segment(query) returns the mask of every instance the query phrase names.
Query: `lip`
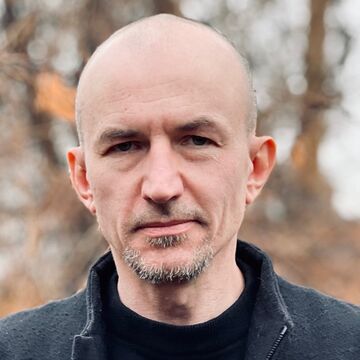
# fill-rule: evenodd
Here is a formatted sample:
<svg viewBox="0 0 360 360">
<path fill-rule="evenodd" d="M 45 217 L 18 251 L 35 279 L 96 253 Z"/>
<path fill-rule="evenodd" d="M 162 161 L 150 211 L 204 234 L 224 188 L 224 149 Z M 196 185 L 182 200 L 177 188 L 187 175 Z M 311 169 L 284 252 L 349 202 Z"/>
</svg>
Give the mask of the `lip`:
<svg viewBox="0 0 360 360">
<path fill-rule="evenodd" d="M 162 222 L 153 222 L 142 225 L 138 230 L 148 236 L 154 237 L 172 235 L 176 235 L 180 234 L 189 230 L 191 226 L 196 222 L 192 220 L 172 220 L 174 221 Z"/>
</svg>

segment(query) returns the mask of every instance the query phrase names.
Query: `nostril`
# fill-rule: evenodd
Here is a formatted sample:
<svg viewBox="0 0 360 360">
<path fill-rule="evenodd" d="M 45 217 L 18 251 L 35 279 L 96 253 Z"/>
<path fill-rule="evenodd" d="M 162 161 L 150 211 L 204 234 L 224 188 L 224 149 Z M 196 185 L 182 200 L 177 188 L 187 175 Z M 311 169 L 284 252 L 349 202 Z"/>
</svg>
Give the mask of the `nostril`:
<svg viewBox="0 0 360 360">
<path fill-rule="evenodd" d="M 157 203 L 165 203 L 169 201 L 177 198 L 181 196 L 184 190 L 183 184 L 182 180 L 180 176 L 173 176 L 166 178 L 162 177 L 162 178 L 157 177 L 157 179 L 147 178 L 144 182 L 142 186 L 142 197 L 147 200 Z"/>
</svg>

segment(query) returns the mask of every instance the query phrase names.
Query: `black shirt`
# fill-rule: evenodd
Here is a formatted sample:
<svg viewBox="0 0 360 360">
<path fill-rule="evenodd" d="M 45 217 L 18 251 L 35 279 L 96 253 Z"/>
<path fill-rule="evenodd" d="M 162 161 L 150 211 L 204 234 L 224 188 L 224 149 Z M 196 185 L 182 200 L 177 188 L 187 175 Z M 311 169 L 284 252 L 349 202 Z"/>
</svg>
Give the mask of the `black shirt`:
<svg viewBox="0 0 360 360">
<path fill-rule="evenodd" d="M 134 312 L 121 303 L 117 290 L 117 273 L 113 274 L 108 285 L 105 300 L 106 343 L 108 354 L 106 359 L 147 360 L 163 359 L 210 360 L 218 359 L 225 360 L 239 360 L 245 358 L 247 337 L 257 290 L 259 283 L 257 273 L 245 262 L 238 264 L 244 274 L 245 282 L 245 288 L 238 300 L 229 308 L 217 317 L 204 323 L 185 326 L 180 326 L 162 323 L 145 318 Z"/>
</svg>

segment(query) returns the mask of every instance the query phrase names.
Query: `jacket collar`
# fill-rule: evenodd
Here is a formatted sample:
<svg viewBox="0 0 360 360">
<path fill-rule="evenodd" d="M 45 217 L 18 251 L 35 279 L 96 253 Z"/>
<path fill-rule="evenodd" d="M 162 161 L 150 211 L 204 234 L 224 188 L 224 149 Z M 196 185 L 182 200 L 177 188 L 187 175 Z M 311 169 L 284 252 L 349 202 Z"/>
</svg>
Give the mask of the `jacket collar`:
<svg viewBox="0 0 360 360">
<path fill-rule="evenodd" d="M 284 337 L 294 326 L 292 319 L 279 288 L 279 278 L 275 273 L 270 259 L 267 254 L 255 246 L 238 240 L 236 255 L 237 259 L 243 259 L 248 261 L 253 266 L 259 270 L 260 282 L 256 302 L 254 307 L 251 325 L 248 337 L 248 347 L 246 359 L 271 359 Z"/>
<path fill-rule="evenodd" d="M 103 288 L 106 284 L 105 279 L 108 279 L 115 270 L 115 266 L 111 252 L 107 252 L 97 260 L 90 270 L 86 290 L 85 288 L 87 320 L 85 326 L 80 334 L 74 337 L 71 360 L 106 360 L 106 350 L 104 340 L 104 322 L 102 318 L 103 304 L 102 300 Z"/>
<path fill-rule="evenodd" d="M 256 302 L 254 306 L 252 322 L 249 332 L 248 341 L 248 348 L 246 360 L 255 359 L 271 359 L 278 346 L 285 335 L 293 326 L 293 322 L 284 301 L 279 288 L 278 277 L 275 273 L 270 258 L 264 252 L 255 246 L 242 241 L 238 241 L 236 253 L 236 260 L 242 259 L 258 269 L 260 281 Z M 107 251 L 94 265 L 90 271 L 86 290 L 87 318 L 87 322 L 82 332 L 74 337 L 72 360 L 106 359 L 105 346 L 103 339 L 104 333 L 104 325 L 102 317 L 103 304 L 101 297 L 103 285 L 105 286 L 103 279 L 108 279 L 115 270 L 115 265 L 111 253 Z"/>
</svg>

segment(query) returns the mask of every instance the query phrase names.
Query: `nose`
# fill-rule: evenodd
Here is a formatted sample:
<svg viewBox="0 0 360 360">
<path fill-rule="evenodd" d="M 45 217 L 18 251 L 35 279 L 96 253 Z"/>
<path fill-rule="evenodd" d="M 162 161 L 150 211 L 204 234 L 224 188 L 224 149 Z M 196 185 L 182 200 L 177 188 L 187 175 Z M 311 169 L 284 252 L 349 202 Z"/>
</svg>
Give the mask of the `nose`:
<svg viewBox="0 0 360 360">
<path fill-rule="evenodd" d="M 159 146 L 153 146 L 150 150 L 145 168 L 145 172 L 143 180 L 141 192 L 144 199 L 155 203 L 164 204 L 181 196 L 184 190 L 183 182 L 176 159 L 176 156 L 170 146 L 166 146 L 165 144 L 159 144 Z"/>
</svg>

